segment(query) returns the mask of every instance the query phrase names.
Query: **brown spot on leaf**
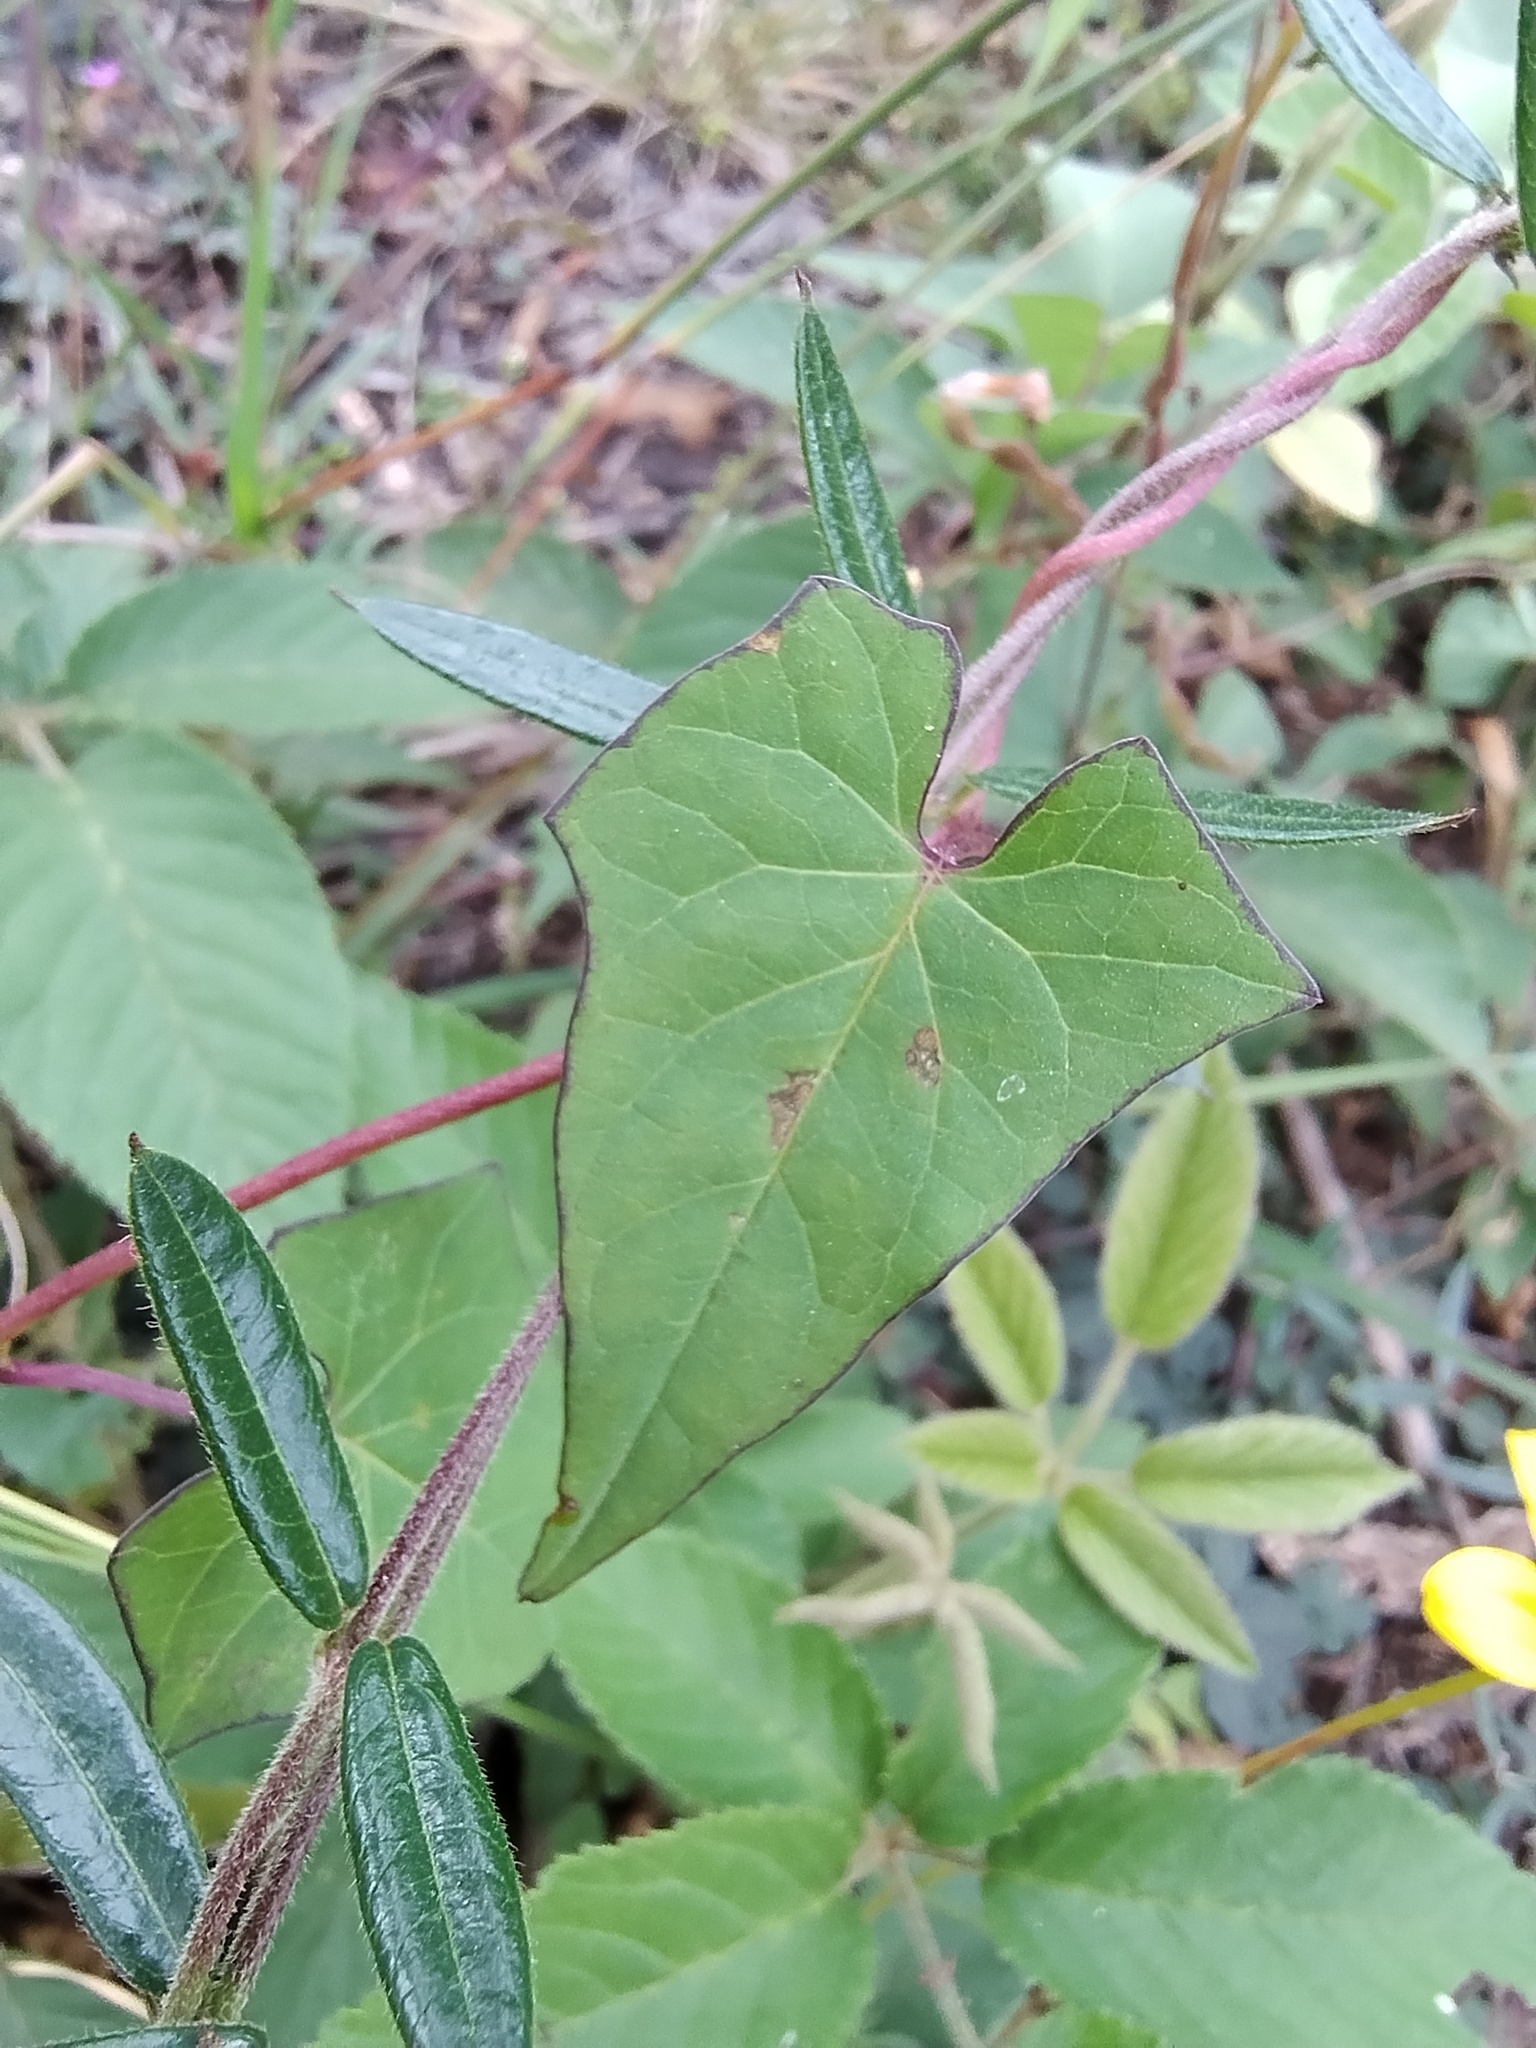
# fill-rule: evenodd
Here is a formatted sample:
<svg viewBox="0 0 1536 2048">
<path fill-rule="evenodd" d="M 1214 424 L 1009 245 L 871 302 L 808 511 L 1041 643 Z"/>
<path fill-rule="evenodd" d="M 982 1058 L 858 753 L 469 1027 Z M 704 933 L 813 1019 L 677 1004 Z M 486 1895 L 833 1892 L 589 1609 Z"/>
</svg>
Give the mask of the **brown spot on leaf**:
<svg viewBox="0 0 1536 2048">
<path fill-rule="evenodd" d="M 768 1094 L 767 1098 L 770 1114 L 770 1140 L 774 1150 L 782 1149 L 795 1128 L 801 1114 L 815 1087 L 817 1076 L 812 1070 L 792 1070 L 787 1072 L 784 1085 Z"/>
<path fill-rule="evenodd" d="M 775 627 L 766 627 L 750 637 L 745 644 L 750 650 L 767 654 L 776 654 L 782 641 L 782 630 Z"/>
<path fill-rule="evenodd" d="M 926 1024 L 916 1032 L 905 1054 L 906 1068 L 925 1086 L 937 1086 L 942 1075 L 943 1061 L 940 1043 L 936 1029 Z"/>
</svg>

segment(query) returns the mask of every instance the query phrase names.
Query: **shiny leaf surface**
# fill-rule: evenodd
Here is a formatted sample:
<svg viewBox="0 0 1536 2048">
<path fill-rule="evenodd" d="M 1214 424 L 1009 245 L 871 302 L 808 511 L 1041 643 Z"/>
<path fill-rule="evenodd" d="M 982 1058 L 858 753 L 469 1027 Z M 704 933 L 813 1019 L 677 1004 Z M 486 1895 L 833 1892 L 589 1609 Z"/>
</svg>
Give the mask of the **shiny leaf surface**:
<svg viewBox="0 0 1536 2048">
<path fill-rule="evenodd" d="M 341 1755 L 343 1807 L 364 1918 L 381 1976 L 407 2048 L 525 2048 L 532 2042 L 532 1978 L 521 1893 L 512 1853 L 463 1721 L 438 1668 L 420 1642 L 404 1636 L 389 1644 L 371 1641 L 360 1646 L 347 1672 Z"/>
<path fill-rule="evenodd" d="M 243 1528 L 277 1586 L 314 1627 L 333 1628 L 366 1587 L 369 1554 L 361 1514 L 326 1407 L 324 1392 L 287 1291 L 259 1239 L 218 1188 L 196 1169 L 170 1155 L 139 1148 L 134 1157 L 129 1186 L 129 1213 L 141 1270 L 163 1335 L 183 1374 L 206 1444 Z"/>
<path fill-rule="evenodd" d="M 152 1995 L 165 1989 L 207 1878 L 204 1857 L 179 1794 L 123 1693 L 82 1639 L 41 1595 L 10 1574 L 0 1574 L 0 1785 L 14 1802 L 74 1901 L 81 1920 L 102 1951 L 130 1982 Z"/>
</svg>

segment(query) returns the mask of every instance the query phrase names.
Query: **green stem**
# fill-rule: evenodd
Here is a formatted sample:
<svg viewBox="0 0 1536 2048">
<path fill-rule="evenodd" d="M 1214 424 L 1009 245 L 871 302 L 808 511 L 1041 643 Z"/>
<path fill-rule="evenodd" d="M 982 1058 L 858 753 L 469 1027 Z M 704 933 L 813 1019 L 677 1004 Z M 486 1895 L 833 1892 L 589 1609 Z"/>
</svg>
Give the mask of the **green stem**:
<svg viewBox="0 0 1536 2048">
<path fill-rule="evenodd" d="M 1441 1056 L 1414 1056 L 1400 1059 L 1366 1062 L 1256 1076 L 1238 1081 L 1233 1092 L 1239 1100 L 1256 1107 L 1283 1101 L 1375 1087 L 1385 1087 L 1442 1077 L 1456 1070 L 1455 1063 Z"/>
<path fill-rule="evenodd" d="M 1331 1746 L 1363 1730 L 1395 1720 L 1412 1711 L 1474 1692 L 1494 1681 L 1491 1675 L 1473 1667 L 1446 1678 L 1393 1696 L 1327 1722 L 1290 1741 L 1249 1757 L 1239 1770 L 1240 1783 L 1245 1787 L 1285 1764 Z"/>
<path fill-rule="evenodd" d="M 801 190 L 811 183 L 949 69 L 973 54 L 991 35 L 1024 10 L 1031 0 L 1000 0 L 841 129 L 795 171 L 769 190 L 689 265 L 650 296 L 606 339 L 595 360 L 605 363 L 628 347 L 662 312 L 685 294 L 727 253 Z"/>
<path fill-rule="evenodd" d="M 954 1982 L 954 1967 L 941 1948 L 919 1888 L 902 1851 L 893 1848 L 886 1859 L 886 1867 L 896 1907 L 918 1962 L 920 1975 L 931 1996 L 951 2048 L 987 2048 Z"/>
<path fill-rule="evenodd" d="M 1056 1470 L 1064 1476 L 1070 1474 L 1077 1460 L 1094 1442 L 1125 1386 L 1132 1366 L 1141 1348 L 1130 1339 L 1118 1337 L 1091 1397 L 1082 1410 L 1061 1446 L 1055 1461 Z"/>
<path fill-rule="evenodd" d="M 242 300 L 237 382 L 226 447 L 226 489 L 234 532 L 244 542 L 259 539 L 265 525 L 261 462 L 261 446 L 266 407 L 265 344 L 271 277 L 271 236 L 275 155 L 273 91 L 273 53 L 268 31 L 269 0 L 252 0 L 247 83 L 247 124 L 249 175 L 249 218 L 247 259 Z"/>
</svg>

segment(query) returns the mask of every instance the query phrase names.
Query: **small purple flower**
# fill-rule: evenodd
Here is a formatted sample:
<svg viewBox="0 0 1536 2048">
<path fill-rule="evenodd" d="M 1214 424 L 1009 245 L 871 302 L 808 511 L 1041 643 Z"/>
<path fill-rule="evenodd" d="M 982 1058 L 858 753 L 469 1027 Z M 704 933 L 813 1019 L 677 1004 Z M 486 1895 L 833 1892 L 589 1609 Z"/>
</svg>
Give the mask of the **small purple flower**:
<svg viewBox="0 0 1536 2048">
<path fill-rule="evenodd" d="M 89 89 L 95 91 L 107 90 L 117 85 L 121 78 L 121 65 L 114 59 L 96 58 L 83 65 L 78 74 L 79 83 Z"/>
</svg>

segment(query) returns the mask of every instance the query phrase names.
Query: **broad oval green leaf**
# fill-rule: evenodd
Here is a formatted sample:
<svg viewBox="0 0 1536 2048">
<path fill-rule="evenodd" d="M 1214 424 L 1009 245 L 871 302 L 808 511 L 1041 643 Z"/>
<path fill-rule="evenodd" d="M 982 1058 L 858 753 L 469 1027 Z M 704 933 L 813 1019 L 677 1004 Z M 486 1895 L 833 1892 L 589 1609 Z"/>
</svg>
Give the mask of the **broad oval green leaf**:
<svg viewBox="0 0 1536 2048">
<path fill-rule="evenodd" d="M 529 1927 L 537 1957 L 541 2037 L 553 2048 L 785 2048 L 845 2048 L 874 1983 L 872 1930 L 843 1880 L 859 1843 L 856 1821 L 812 1807 L 735 1811 L 685 1820 L 669 1830 L 557 1858 L 529 1898 Z"/>
<path fill-rule="evenodd" d="M 213 1183 L 182 1159 L 138 1147 L 129 1180 L 129 1215 L 141 1272 L 165 1340 L 181 1370 L 205 1441 L 240 1522 L 276 1585 L 314 1627 L 334 1628 L 367 1587 L 368 1549 L 360 1511 L 326 1407 L 322 1384 L 283 1282 L 252 1229 Z"/>
<path fill-rule="evenodd" d="M 1163 1351 L 1178 1343 L 1215 1308 L 1228 1286 L 1253 1223 L 1258 1185 L 1258 1140 L 1255 1116 L 1236 1094 L 1234 1065 L 1224 1048 L 1205 1057 L 1197 1084 L 1174 1091 L 1143 1134 L 1124 1173 L 1107 1222 L 1100 1281 L 1104 1313 L 1118 1335 L 1144 1348 Z"/>
<path fill-rule="evenodd" d="M 1025 1411 L 1048 1402 L 1059 1388 L 1065 1367 L 1066 1349 L 1060 1307 L 1054 1287 L 1034 1256 L 1014 1230 L 1005 1227 L 951 1272 L 944 1285 L 945 1300 L 966 1351 L 997 1399 L 1006 1406 Z"/>
<path fill-rule="evenodd" d="M 1348 1759 L 1330 1758 L 1292 1765 L 1241 1791 L 1226 1773 L 1186 1771 L 1107 1780 L 1065 1793 L 992 1851 L 985 1901 L 989 1926 L 1010 1961 L 1063 1999 L 1144 2025 L 1173 2048 L 1456 2048 L 1470 2032 L 1453 2005 L 1459 1986 L 1477 1974 L 1536 1993 L 1536 1885 L 1492 1844 L 1402 1781 Z"/>
<path fill-rule="evenodd" d="M 668 1527 L 654 1532 L 571 1591 L 556 1610 L 556 1655 L 575 1693 L 600 1725 L 678 1801 L 693 1806 L 815 1803 L 825 1810 L 866 1808 L 876 1798 L 889 1736 L 867 1681 L 846 1646 L 827 1629 L 776 1619 L 797 1589 L 693 1533 Z"/>
<path fill-rule="evenodd" d="M 971 1491 L 999 1499 L 1022 1501 L 1037 1498 L 1042 1489 L 1042 1472 L 1046 1451 L 1039 1429 L 1027 1418 L 1001 1410 L 963 1410 L 927 1419 L 911 1431 L 906 1440 L 913 1454 L 942 1478 Z"/>
<path fill-rule="evenodd" d="M 248 780 L 202 747 L 164 733 L 122 733 L 83 749 L 60 779 L 0 763 L 0 1019 L 0 1088 L 26 1122 L 109 1202 L 120 1203 L 127 1133 L 187 1157 L 227 1186 L 349 1126 L 350 1003 L 332 918 L 304 854 Z"/>
<path fill-rule="evenodd" d="M 1054 783 L 982 864 L 951 870 L 927 855 L 917 827 L 957 688 L 953 644 L 941 630 L 901 619 L 852 587 L 813 582 L 779 622 L 681 683 L 587 771 L 554 819 L 587 901 L 592 951 L 570 1043 L 557 1143 L 570 1352 L 562 1514 L 547 1526 L 523 1588 L 545 1599 L 658 1520 L 731 1456 L 785 1421 L 841 1372 L 875 1331 L 1001 1226 L 1036 1184 L 1134 1092 L 1228 1034 L 1311 1000 L 1307 977 L 1258 924 L 1143 741 L 1119 744 Z"/>
<path fill-rule="evenodd" d="M 461 720 L 475 708 L 416 664 L 380 649 L 371 633 L 335 599 L 327 573 L 306 563 L 269 561 L 192 566 L 157 581 L 92 625 L 71 651 L 62 688 L 83 698 L 93 717 L 159 727 L 223 728 L 257 736 Z"/>
<path fill-rule="evenodd" d="M 375 1556 L 386 1546 L 504 1348 L 548 1270 L 539 1251 L 549 1220 L 548 1104 L 531 1097 L 497 1114 L 507 1155 L 517 1134 L 544 1143 L 536 1181 L 510 1209 L 502 1176 L 483 1170 L 298 1226 L 277 1238 L 272 1256 L 329 1375 L 333 1416 Z M 121 1540 L 110 1567 L 149 1685 L 152 1726 L 165 1746 L 178 1750 L 221 1727 L 289 1713 L 303 1694 L 316 1634 L 275 1588 L 246 1541 L 217 1477 L 210 1474 L 182 1488 L 134 1525 Z M 504 1598 L 508 1577 L 527 1556 L 554 1491 L 560 1421 L 560 1360 L 551 1345 L 439 1571 L 416 1627 L 462 1699 L 488 1698 L 526 1682 L 548 1653 L 549 1614 Z M 471 1076 L 450 1068 L 442 1085 Z"/>
<path fill-rule="evenodd" d="M 800 439 L 812 503 L 833 573 L 899 611 L 910 614 L 915 608 L 898 533 L 870 454 L 849 388 L 807 283 L 802 279 L 802 312 L 795 345 L 794 368 Z"/>
<path fill-rule="evenodd" d="M 1249 1676 L 1258 1666 L 1241 1622 L 1204 1563 L 1153 1513 L 1131 1497 L 1085 1481 L 1071 1488 L 1062 1502 L 1058 1520 L 1059 1538 L 1075 1565 L 1117 1611 L 1146 1634 L 1228 1671 Z"/>
<path fill-rule="evenodd" d="M 206 1882 L 206 1863 L 181 1797 L 123 1692 L 79 1635 L 41 1595 L 10 1574 L 0 1573 L 0 1784 L 22 1814 L 99 1948 L 130 1983 L 155 1996 L 166 1988 Z"/>
<path fill-rule="evenodd" d="M 1157 1440 L 1141 1453 L 1130 1471 L 1133 1488 L 1150 1506 L 1175 1520 L 1248 1532 L 1333 1530 L 1417 1483 L 1412 1476 L 1389 1462 L 1364 1433 L 1324 1418 L 1270 1414 L 1228 1419 L 1187 1429 Z"/>
<path fill-rule="evenodd" d="M 622 733 L 659 695 L 655 685 L 590 655 L 577 653 L 510 624 L 410 601 L 368 597 L 357 600 L 355 608 L 382 638 L 417 662 L 482 697 L 585 740 L 604 743 Z"/>
<path fill-rule="evenodd" d="M 1394 39 L 1368 0 L 1295 0 L 1308 35 L 1349 91 L 1396 133 L 1430 159 L 1483 192 L 1496 191 L 1503 183 L 1497 162 Z"/>
<path fill-rule="evenodd" d="M 372 1640 L 360 1646 L 347 1669 L 341 1748 L 342 1802 L 363 1916 L 382 1980 L 407 2048 L 529 2048 L 533 2035 L 531 1963 L 520 1888 L 512 1852 L 461 1716 L 439 1670 L 424 1646 L 407 1635 L 387 1644 Z"/>
<path fill-rule="evenodd" d="M 941 1642 L 931 1641 L 922 1653 L 922 1702 L 892 1758 L 886 1792 L 927 1842 L 967 1846 L 992 1836 L 1044 1801 L 1123 1731 L 1135 1697 L 1155 1669 L 1162 1653 L 1146 1634 L 1130 1626 L 1073 1567 L 1042 1522 L 988 1563 L 979 1579 L 1028 1611 L 1077 1661 L 1073 1668 L 1042 1662 L 999 1631 L 987 1631 L 987 1662 L 997 1715 L 995 1751 L 999 1788 L 989 1792 L 964 1755 L 953 1670 Z"/>
</svg>

